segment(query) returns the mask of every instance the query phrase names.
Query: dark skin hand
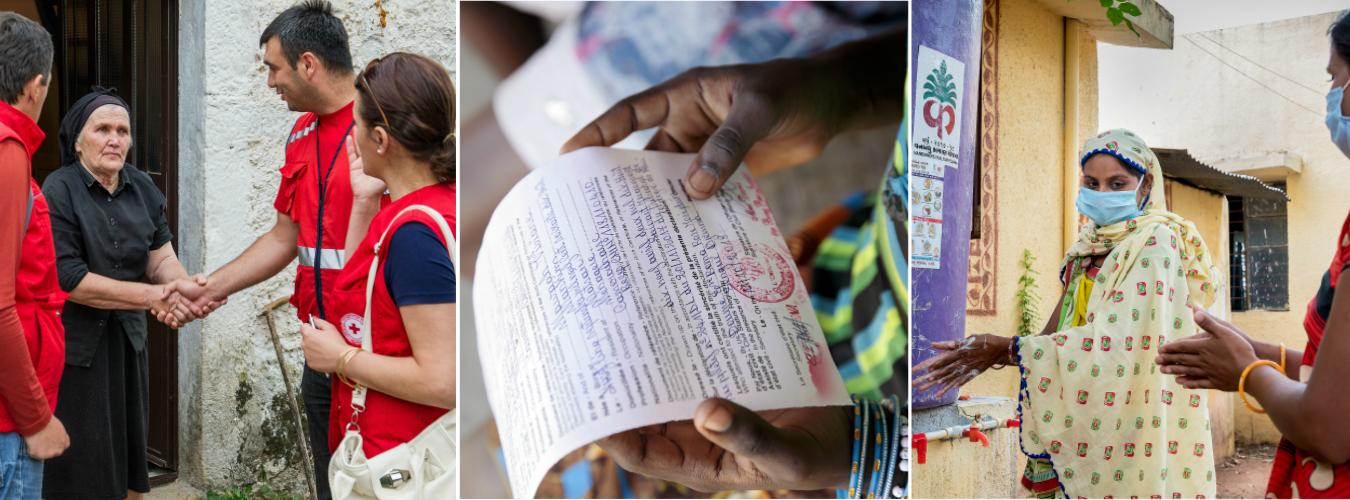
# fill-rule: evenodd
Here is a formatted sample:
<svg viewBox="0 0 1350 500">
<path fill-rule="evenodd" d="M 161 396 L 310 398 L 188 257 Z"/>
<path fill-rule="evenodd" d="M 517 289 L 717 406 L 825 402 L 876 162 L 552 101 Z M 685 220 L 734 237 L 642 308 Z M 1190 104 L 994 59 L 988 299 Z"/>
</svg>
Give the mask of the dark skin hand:
<svg viewBox="0 0 1350 500">
<path fill-rule="evenodd" d="M 743 161 L 757 175 L 800 164 L 818 156 L 832 137 L 845 130 L 884 123 L 901 115 L 903 104 L 903 57 L 906 32 L 899 30 L 838 47 L 811 58 L 775 60 L 757 64 L 693 69 L 641 93 L 625 98 L 570 138 L 561 149 L 562 154 L 590 146 L 612 146 L 638 130 L 659 128 L 645 149 L 672 152 L 698 152 L 686 177 L 686 192 L 694 199 L 708 199 L 727 181 Z"/>
<path fill-rule="evenodd" d="M 650 426 L 613 435 L 597 442 L 626 470 L 674 482 L 705 492 L 726 490 L 767 489 L 817 490 L 846 488 L 849 475 L 852 407 L 820 407 L 754 412 L 722 398 L 712 398 L 704 401 L 697 409 L 693 420 Z"/>
<path fill-rule="evenodd" d="M 950 391 L 958 388 L 995 365 L 1012 363 L 1009 350 L 1012 338 L 991 334 L 977 334 L 958 341 L 932 342 L 931 346 L 938 354 L 913 367 L 914 373 L 925 372 L 914 380 L 914 391 L 925 391 L 934 387 L 940 387 L 937 397 L 941 397 Z"/>
<path fill-rule="evenodd" d="M 947 341 L 930 343 L 931 348 L 940 352 L 913 367 L 913 373 L 924 373 L 913 380 L 914 391 L 925 391 L 935 387 L 941 388 L 935 397 L 940 398 L 952 390 L 957 389 L 992 367 L 999 364 L 1013 364 L 1015 360 L 1009 351 L 1012 338 L 991 334 L 976 334 L 959 341 Z M 1054 309 L 1039 335 L 1046 335 L 1053 333 L 1063 303 L 1063 294 Z M 1106 256 L 1099 256 L 1094 258 L 1098 265 Z"/>
<path fill-rule="evenodd" d="M 777 60 L 758 64 L 696 69 L 619 102 L 568 140 L 561 153 L 593 146 L 609 146 L 642 129 L 659 128 L 646 149 L 673 152 L 698 152 L 686 178 L 687 193 L 694 199 L 710 198 L 744 161 L 757 174 L 803 163 L 819 155 L 829 141 L 843 130 L 896 121 L 903 111 L 905 31 L 901 29 L 840 46 L 810 58 Z M 690 420 L 619 433 L 597 442 L 625 469 L 707 491 L 735 489 L 806 489 L 845 488 L 849 476 L 852 407 L 806 407 L 756 413 L 729 401 L 714 397 L 703 402 Z"/>
<path fill-rule="evenodd" d="M 1176 375 L 1180 384 L 1190 388 L 1209 388 L 1227 391 L 1237 391 L 1237 378 L 1247 365 L 1243 364 L 1235 376 L 1226 381 L 1219 373 L 1212 373 L 1201 367 L 1212 365 L 1214 361 L 1197 359 L 1197 353 L 1208 344 L 1205 339 L 1213 339 L 1217 330 L 1226 335 L 1230 333 L 1248 344 L 1257 359 L 1269 360 L 1278 364 L 1281 360 L 1279 345 L 1257 341 L 1231 323 L 1215 317 L 1192 306 L 1192 310 L 1196 312 L 1197 325 L 1206 331 L 1185 339 L 1177 346 L 1164 345 L 1155 359 L 1163 373 Z M 1286 374 L 1291 380 L 1298 381 L 1303 351 L 1286 348 L 1284 359 L 1286 366 Z M 1233 346 L 1234 351 L 1246 351 L 1238 346 Z"/>
<path fill-rule="evenodd" d="M 1306 385 L 1268 366 L 1255 367 L 1247 378 L 1245 388 L 1250 400 L 1264 409 L 1281 433 L 1298 447 L 1329 463 L 1338 464 L 1350 461 L 1350 430 L 1344 424 L 1346 414 L 1350 412 L 1350 398 L 1345 397 L 1342 385 L 1350 376 L 1350 331 L 1350 293 L 1337 293 L 1334 298 L 1317 361 Z M 1157 362 L 1164 365 L 1164 372 L 1178 375 L 1178 382 L 1189 388 L 1210 388 L 1228 391 L 1236 390 L 1242 371 L 1258 358 L 1257 351 L 1244 333 L 1226 322 L 1219 321 L 1203 311 L 1195 311 L 1195 320 L 1204 333 L 1168 343 L 1161 347 Z M 1350 290 L 1350 273 L 1342 273 L 1336 285 L 1336 290 Z M 1288 371 L 1297 373 L 1300 353 L 1290 351 Z M 1269 359 L 1268 346 L 1261 358 Z M 1273 361 L 1278 362 L 1277 347 Z"/>
</svg>

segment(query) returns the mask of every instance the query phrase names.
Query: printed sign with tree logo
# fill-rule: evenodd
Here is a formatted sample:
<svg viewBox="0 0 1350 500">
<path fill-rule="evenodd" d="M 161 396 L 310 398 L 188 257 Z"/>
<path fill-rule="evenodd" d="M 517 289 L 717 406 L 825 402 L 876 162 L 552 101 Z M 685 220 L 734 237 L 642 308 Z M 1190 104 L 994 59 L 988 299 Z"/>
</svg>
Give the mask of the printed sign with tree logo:
<svg viewBox="0 0 1350 500">
<path fill-rule="evenodd" d="M 939 139 L 946 135 L 950 135 L 956 123 L 956 116 L 957 90 L 952 76 L 947 69 L 946 60 L 940 62 L 938 67 L 927 75 L 924 85 L 923 102 L 923 117 L 927 126 L 936 128 Z"/>
<path fill-rule="evenodd" d="M 913 117 L 913 153 L 911 163 L 913 172 L 927 174 L 941 179 L 946 167 L 956 168 L 959 162 L 961 141 L 960 137 L 964 111 L 965 73 L 966 69 L 964 63 L 929 47 L 919 45 L 915 74 L 922 77 L 924 83 L 916 101 L 920 103 L 912 112 L 920 116 Z"/>
</svg>

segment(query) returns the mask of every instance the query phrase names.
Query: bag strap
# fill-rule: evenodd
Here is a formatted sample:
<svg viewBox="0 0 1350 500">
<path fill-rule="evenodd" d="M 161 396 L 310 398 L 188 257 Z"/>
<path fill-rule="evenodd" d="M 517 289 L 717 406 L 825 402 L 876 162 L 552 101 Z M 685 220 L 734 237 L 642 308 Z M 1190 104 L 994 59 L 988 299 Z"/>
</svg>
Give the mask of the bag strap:
<svg viewBox="0 0 1350 500">
<path fill-rule="evenodd" d="M 34 197 L 31 186 L 26 190 L 27 194 L 27 201 L 24 222 L 22 227 L 21 238 L 25 237 L 31 218 L 32 210 L 34 202 Z"/>
<path fill-rule="evenodd" d="M 459 267 L 456 240 L 444 216 L 427 205 L 413 205 L 404 209 L 395 215 L 374 245 L 372 262 L 367 277 L 365 297 L 365 308 L 363 323 L 362 349 L 368 352 L 373 351 L 373 332 L 371 320 L 371 303 L 377 275 L 381 262 L 380 258 L 386 237 L 401 217 L 410 212 L 419 211 L 429 216 L 436 224 L 445 239 L 450 258 L 457 272 Z M 357 384 L 353 391 L 352 398 L 353 414 L 352 423 L 355 423 L 357 417 L 364 408 L 367 387 Z"/>
</svg>

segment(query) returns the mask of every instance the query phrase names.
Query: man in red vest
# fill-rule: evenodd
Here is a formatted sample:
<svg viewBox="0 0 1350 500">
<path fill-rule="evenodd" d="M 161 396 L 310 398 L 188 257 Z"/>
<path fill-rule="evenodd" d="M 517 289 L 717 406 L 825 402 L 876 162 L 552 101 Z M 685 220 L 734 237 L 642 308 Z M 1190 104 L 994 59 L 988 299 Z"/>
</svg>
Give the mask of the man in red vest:
<svg viewBox="0 0 1350 500">
<path fill-rule="evenodd" d="M 278 213 L 275 225 L 235 259 L 206 278 L 180 282 L 171 287 L 193 302 L 193 315 L 202 316 L 232 293 L 252 286 L 279 273 L 298 255 L 299 263 L 292 302 L 302 322 L 314 317 L 337 323 L 324 299 L 331 295 L 345 259 L 344 251 L 354 197 L 382 197 L 385 187 L 366 180 L 353 189 L 348 156 L 345 145 L 353 125 L 354 77 L 347 32 L 325 0 L 306 0 L 278 14 L 259 38 L 268 72 L 268 86 L 275 90 L 292 111 L 302 112 L 287 137 L 281 184 L 273 205 Z M 327 470 L 330 457 L 327 437 L 332 387 L 327 375 L 305 368 L 302 383 L 319 496 L 328 499 Z"/>
<path fill-rule="evenodd" d="M 55 253 L 46 202 L 31 175 L 31 158 L 45 136 L 36 123 L 46 98 L 53 59 L 53 45 L 49 33 L 35 22 L 12 12 L 0 12 L 0 470 L 10 477 L 0 477 L 0 498 L 40 499 L 43 460 L 61 455 L 70 444 L 63 424 L 53 416 L 59 383 L 64 364 L 64 331 L 59 316 L 65 297 L 57 283 Z"/>
</svg>

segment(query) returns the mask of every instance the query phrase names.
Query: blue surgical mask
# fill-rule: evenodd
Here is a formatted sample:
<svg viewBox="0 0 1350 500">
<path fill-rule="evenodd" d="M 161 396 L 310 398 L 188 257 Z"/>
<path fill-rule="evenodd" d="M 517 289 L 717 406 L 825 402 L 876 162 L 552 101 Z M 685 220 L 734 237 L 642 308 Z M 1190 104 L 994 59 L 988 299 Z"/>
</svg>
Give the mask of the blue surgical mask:
<svg viewBox="0 0 1350 500">
<path fill-rule="evenodd" d="M 1107 226 L 1138 216 L 1142 211 L 1137 200 L 1138 189 L 1142 186 L 1142 180 L 1133 191 L 1096 191 L 1080 185 L 1080 191 L 1076 204 L 1079 211 L 1088 217 L 1099 226 Z"/>
<path fill-rule="evenodd" d="M 1345 86 L 1331 89 L 1327 95 L 1327 111 L 1325 122 L 1333 141 L 1345 156 L 1350 157 L 1350 117 L 1343 116 L 1341 111 L 1345 90 Z M 1349 80 L 1346 85 L 1350 85 Z"/>
</svg>

